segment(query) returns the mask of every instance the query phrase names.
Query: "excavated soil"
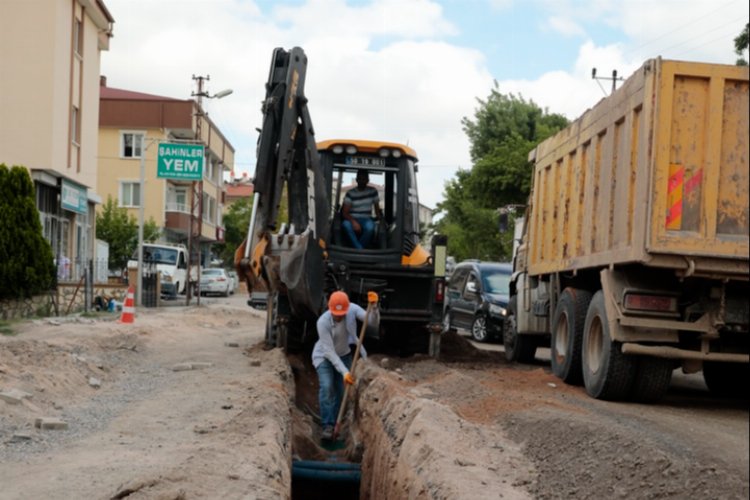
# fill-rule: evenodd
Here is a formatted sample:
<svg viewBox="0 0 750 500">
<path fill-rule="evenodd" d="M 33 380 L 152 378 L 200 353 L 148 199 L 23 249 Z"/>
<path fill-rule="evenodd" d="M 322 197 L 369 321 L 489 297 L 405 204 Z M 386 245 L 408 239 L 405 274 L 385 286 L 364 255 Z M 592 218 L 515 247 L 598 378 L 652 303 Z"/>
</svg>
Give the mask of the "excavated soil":
<svg viewBox="0 0 750 500">
<path fill-rule="evenodd" d="M 343 432 L 347 447 L 333 452 L 320 446 L 317 410 L 317 381 L 307 353 L 285 355 L 278 349 L 263 349 L 264 313 L 245 307 L 243 296 L 205 301 L 201 307 L 140 311 L 133 326 L 102 319 L 39 321 L 14 325 L 15 336 L 0 336 L 0 392 L 17 389 L 32 395 L 15 405 L 0 400 L 0 498 L 290 498 L 292 459 L 351 461 L 362 463 L 361 498 L 504 498 L 748 498 L 748 402 L 713 398 L 694 382 L 676 384 L 658 406 L 591 400 L 580 387 L 567 386 L 551 375 L 544 360 L 532 365 L 508 365 L 500 350 L 478 350 L 459 334 L 446 334 L 439 361 L 420 355 L 405 358 L 376 353 L 360 365 Z M 34 427 L 35 418 L 56 417 L 68 423 L 68 430 L 42 430 Z"/>
</svg>

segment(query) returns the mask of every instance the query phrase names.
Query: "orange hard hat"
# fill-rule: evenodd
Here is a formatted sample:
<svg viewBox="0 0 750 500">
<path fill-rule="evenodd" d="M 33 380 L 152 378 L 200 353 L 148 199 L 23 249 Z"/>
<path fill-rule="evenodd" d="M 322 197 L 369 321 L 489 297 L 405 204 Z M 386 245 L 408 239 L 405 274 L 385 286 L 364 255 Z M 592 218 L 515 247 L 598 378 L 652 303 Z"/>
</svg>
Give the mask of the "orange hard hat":
<svg viewBox="0 0 750 500">
<path fill-rule="evenodd" d="M 333 316 L 342 316 L 346 315 L 349 308 L 350 303 L 348 297 L 346 293 L 342 291 L 336 291 L 331 294 L 328 302 L 328 306 L 330 311 Z"/>
</svg>

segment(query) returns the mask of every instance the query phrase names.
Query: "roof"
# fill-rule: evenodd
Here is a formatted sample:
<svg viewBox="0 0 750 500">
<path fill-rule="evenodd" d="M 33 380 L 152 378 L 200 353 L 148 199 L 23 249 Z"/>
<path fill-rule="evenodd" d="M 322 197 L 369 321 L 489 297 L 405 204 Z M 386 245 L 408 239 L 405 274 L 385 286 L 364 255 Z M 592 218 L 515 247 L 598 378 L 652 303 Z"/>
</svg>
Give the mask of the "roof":
<svg viewBox="0 0 750 500">
<path fill-rule="evenodd" d="M 225 184 L 226 194 L 227 197 L 248 197 L 252 196 L 253 192 L 253 184 L 247 185 L 248 184 L 241 185 L 237 185 Z"/>
<path fill-rule="evenodd" d="M 473 260 L 466 260 L 457 264 L 454 271 L 460 267 L 473 267 L 477 268 L 481 270 L 490 270 L 494 269 L 498 270 L 502 270 L 510 272 L 512 271 L 512 263 L 498 262 L 485 261 Z"/>
<path fill-rule="evenodd" d="M 335 145 L 352 145 L 356 146 L 358 150 L 367 153 L 376 153 L 382 148 L 392 148 L 399 149 L 402 153 L 415 159 L 416 160 L 418 158 L 415 150 L 408 146 L 401 144 L 392 142 L 380 141 L 349 139 L 333 139 L 319 142 L 316 145 L 319 151 L 329 149 Z"/>
<path fill-rule="evenodd" d="M 100 99 L 136 100 L 143 101 L 143 100 L 160 101 L 184 101 L 184 100 L 161 96 L 125 90 L 100 85 Z"/>
</svg>

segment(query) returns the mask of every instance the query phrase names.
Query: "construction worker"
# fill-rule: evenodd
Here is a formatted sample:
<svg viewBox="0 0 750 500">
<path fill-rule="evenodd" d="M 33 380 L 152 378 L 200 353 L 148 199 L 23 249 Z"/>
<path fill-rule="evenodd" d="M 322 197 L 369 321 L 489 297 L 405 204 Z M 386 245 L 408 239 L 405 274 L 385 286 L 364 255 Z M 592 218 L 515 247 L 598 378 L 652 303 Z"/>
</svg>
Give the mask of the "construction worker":
<svg viewBox="0 0 750 500">
<path fill-rule="evenodd" d="M 318 375 L 319 383 L 319 402 L 322 430 L 321 436 L 324 441 L 332 439 L 336 422 L 344 391 L 344 383 L 352 385 L 356 382 L 350 371 L 352 360 L 352 352 L 350 346 L 358 344 L 357 329 L 357 320 L 364 322 L 366 311 L 358 305 L 350 303 L 347 293 L 340 291 L 334 291 L 329 298 L 327 311 L 321 315 L 317 322 L 318 340 L 315 344 L 312 353 L 312 361 Z M 377 325 L 379 321 L 379 314 L 377 306 L 378 296 L 375 292 L 368 292 L 368 301 L 371 305 L 368 325 Z M 360 346 L 360 356 L 366 358 L 365 346 Z"/>
</svg>

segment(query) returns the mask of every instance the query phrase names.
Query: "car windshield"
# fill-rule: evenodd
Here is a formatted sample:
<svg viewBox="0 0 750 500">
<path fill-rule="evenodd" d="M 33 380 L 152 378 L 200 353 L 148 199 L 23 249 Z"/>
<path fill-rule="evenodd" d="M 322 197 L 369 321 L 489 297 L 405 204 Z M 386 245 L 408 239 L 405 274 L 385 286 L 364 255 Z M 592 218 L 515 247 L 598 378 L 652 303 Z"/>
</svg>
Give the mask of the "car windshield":
<svg viewBox="0 0 750 500">
<path fill-rule="evenodd" d="M 149 262 L 154 262 L 158 264 L 162 264 L 173 265 L 177 263 L 178 253 L 175 249 L 156 247 L 144 246 L 143 251 L 143 260 Z M 137 260 L 138 256 L 137 249 L 133 256 L 133 260 Z"/>
<path fill-rule="evenodd" d="M 488 293 L 509 295 L 510 274 L 505 273 L 501 271 L 489 271 L 484 273 L 483 274 L 483 284 L 485 289 Z"/>
<path fill-rule="evenodd" d="M 203 272 L 202 270 L 202 275 L 209 276 L 214 276 L 221 275 L 224 273 L 220 270 L 204 270 Z"/>
</svg>

